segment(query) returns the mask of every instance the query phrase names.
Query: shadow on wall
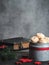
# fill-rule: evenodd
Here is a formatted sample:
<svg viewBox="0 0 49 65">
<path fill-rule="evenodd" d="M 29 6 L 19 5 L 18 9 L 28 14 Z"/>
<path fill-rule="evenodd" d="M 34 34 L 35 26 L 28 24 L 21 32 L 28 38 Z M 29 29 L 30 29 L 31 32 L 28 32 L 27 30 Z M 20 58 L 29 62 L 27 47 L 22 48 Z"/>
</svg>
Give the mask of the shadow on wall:
<svg viewBox="0 0 49 65">
<path fill-rule="evenodd" d="M 0 13 L 4 12 L 6 10 L 6 6 L 4 5 L 3 0 L 0 0 Z"/>
</svg>

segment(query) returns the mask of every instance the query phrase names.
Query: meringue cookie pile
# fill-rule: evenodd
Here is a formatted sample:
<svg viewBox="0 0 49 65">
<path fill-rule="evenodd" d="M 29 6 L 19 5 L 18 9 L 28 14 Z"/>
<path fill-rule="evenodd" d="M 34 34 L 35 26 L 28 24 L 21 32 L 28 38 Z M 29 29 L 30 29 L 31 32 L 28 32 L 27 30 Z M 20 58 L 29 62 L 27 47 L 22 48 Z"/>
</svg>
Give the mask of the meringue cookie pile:
<svg viewBox="0 0 49 65">
<path fill-rule="evenodd" d="M 49 37 L 47 37 L 42 33 L 37 33 L 35 36 L 31 37 L 31 41 L 34 43 L 49 43 Z"/>
</svg>

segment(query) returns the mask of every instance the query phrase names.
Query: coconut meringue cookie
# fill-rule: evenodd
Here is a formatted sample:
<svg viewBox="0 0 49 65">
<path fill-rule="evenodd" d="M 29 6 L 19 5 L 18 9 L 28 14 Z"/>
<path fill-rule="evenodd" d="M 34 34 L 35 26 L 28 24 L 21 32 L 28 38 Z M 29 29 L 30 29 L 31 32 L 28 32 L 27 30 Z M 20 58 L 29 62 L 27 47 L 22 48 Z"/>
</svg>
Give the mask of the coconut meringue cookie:
<svg viewBox="0 0 49 65">
<path fill-rule="evenodd" d="M 31 39 L 31 40 L 33 43 L 37 43 L 39 40 L 40 39 L 36 36 L 33 36 Z"/>
<path fill-rule="evenodd" d="M 44 38 L 45 38 L 45 35 L 42 33 L 38 33 L 36 34 L 39 39 Z"/>
<path fill-rule="evenodd" d="M 49 37 L 47 37 L 42 33 L 37 33 L 35 36 L 31 37 L 31 41 L 34 43 L 49 43 Z"/>
</svg>

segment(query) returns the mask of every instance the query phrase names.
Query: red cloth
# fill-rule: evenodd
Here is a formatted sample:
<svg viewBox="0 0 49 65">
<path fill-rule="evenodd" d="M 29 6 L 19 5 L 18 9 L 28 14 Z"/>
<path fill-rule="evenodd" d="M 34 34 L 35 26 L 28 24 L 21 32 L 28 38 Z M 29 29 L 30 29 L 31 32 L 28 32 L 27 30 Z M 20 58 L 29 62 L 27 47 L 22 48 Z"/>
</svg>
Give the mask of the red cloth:
<svg viewBox="0 0 49 65">
<path fill-rule="evenodd" d="M 0 48 L 4 49 L 5 47 L 6 49 L 6 45 L 1 45 Z"/>
<path fill-rule="evenodd" d="M 18 61 L 25 62 L 32 62 L 32 59 L 24 58 L 22 58 Z"/>
<path fill-rule="evenodd" d="M 41 62 L 34 62 L 35 65 L 41 65 Z"/>
</svg>

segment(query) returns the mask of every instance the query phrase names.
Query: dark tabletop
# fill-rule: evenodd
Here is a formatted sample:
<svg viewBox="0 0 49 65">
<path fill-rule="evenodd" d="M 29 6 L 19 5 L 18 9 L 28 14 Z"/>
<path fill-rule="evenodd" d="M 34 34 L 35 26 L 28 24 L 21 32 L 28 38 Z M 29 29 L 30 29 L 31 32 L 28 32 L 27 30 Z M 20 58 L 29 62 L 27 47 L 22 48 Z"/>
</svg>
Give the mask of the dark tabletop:
<svg viewBox="0 0 49 65">
<path fill-rule="evenodd" d="M 14 63 L 18 60 L 11 60 L 1 61 L 0 59 L 0 64 L 3 65 L 17 65 Z M 20 65 L 34 65 L 33 62 L 31 63 L 23 63 Z M 44 62 L 40 65 L 48 65 L 48 63 L 46 62 Z"/>
</svg>

